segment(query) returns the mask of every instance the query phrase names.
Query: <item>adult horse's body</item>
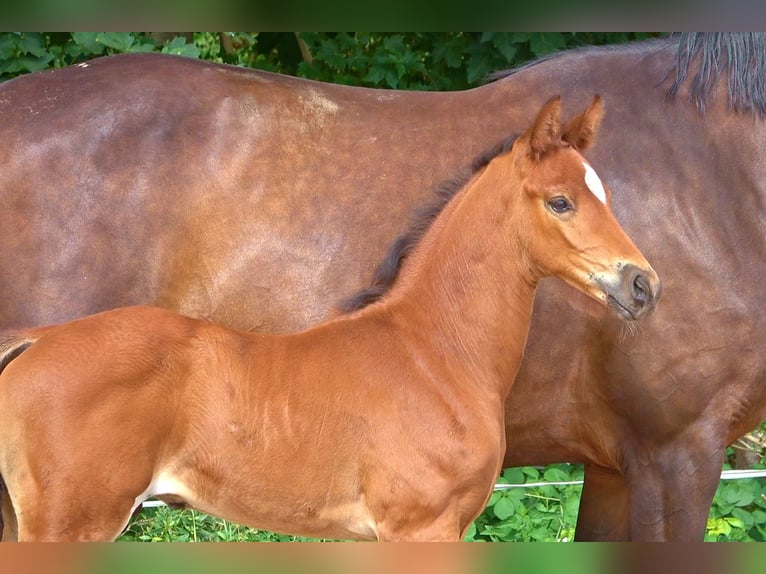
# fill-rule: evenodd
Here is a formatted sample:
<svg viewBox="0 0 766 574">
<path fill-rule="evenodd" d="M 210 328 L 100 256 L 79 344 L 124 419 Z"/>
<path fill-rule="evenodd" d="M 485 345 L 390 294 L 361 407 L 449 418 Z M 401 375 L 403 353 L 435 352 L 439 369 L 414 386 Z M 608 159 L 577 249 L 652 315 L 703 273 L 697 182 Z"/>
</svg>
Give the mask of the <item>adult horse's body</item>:
<svg viewBox="0 0 766 574">
<path fill-rule="evenodd" d="M 599 97 L 562 131 L 560 99 L 546 102 L 527 132 L 480 161 L 473 177 L 453 188 L 407 240 L 407 257 L 392 288 L 374 305 L 298 333 L 282 335 L 244 333 L 153 307 L 125 307 L 59 325 L 0 336 L 0 475 L 6 487 L 2 501 L 7 538 L 22 540 L 114 540 L 138 505 L 148 496 L 166 497 L 254 527 L 306 535 L 387 540 L 459 540 L 487 502 L 505 454 L 503 406 L 522 360 L 538 283 L 545 276 L 556 275 L 628 321 L 643 317 L 654 309 L 660 293 L 659 278 L 620 227 L 608 206 L 610 193 L 578 150 L 591 146 L 604 112 Z"/>
<path fill-rule="evenodd" d="M 764 197 L 766 182 L 763 69 L 764 35 L 708 35 L 689 37 L 702 45 L 673 102 L 666 98 L 677 69 L 684 70 L 677 41 L 655 41 L 617 48 L 580 50 L 555 56 L 483 87 L 459 93 L 409 93 L 348 88 L 162 56 L 122 56 L 22 78 L 0 85 L 2 151 L 0 231 L 0 319 L 4 328 L 56 322 L 119 305 L 153 303 L 240 328 L 265 331 L 290 331 L 309 326 L 329 314 L 334 303 L 367 283 L 386 246 L 406 226 L 411 210 L 423 201 L 424 190 L 455 173 L 469 158 L 523 127 L 548 93 L 559 92 L 569 105 L 583 105 L 595 91 L 611 104 L 594 160 L 614 189 L 617 216 L 663 277 L 666 291 L 661 309 L 634 333 L 615 338 L 618 325 L 582 300 L 551 285 L 542 287 L 524 364 L 507 406 L 508 441 L 507 466 L 566 461 L 586 463 L 586 473 L 577 531 L 578 539 L 701 540 L 725 445 L 766 417 L 764 330 L 762 262 L 765 258 Z M 695 95 L 708 104 L 703 114 L 688 100 L 700 58 L 726 78 Z M 730 91 L 738 110 L 729 109 Z"/>
</svg>

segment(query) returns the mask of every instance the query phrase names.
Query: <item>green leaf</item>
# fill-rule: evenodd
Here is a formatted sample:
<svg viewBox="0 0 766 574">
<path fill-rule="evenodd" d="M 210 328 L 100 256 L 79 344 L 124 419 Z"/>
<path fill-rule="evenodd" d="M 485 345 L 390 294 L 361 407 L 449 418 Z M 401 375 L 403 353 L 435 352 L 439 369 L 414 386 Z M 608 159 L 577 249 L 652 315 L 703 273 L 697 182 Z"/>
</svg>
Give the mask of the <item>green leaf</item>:
<svg viewBox="0 0 766 574">
<path fill-rule="evenodd" d="M 515 513 L 516 505 L 510 496 L 504 496 L 498 500 L 493 507 L 493 511 L 496 517 L 501 520 L 505 520 L 506 519 Z"/>
<path fill-rule="evenodd" d="M 487 507 L 490 507 L 494 505 L 497 501 L 498 500 L 503 497 L 504 492 L 502 491 L 494 491 L 491 495 L 487 504 Z"/>
<path fill-rule="evenodd" d="M 467 80 L 469 84 L 473 84 L 485 76 L 488 72 L 492 71 L 492 67 L 489 62 L 487 56 L 484 54 L 472 54 L 469 58 L 466 66 Z"/>
<path fill-rule="evenodd" d="M 385 73 L 385 82 L 389 88 L 394 89 L 398 88 L 398 77 L 394 70 L 387 70 Z"/>
<path fill-rule="evenodd" d="M 48 67 L 48 63 L 52 60 L 52 56 L 48 55 L 38 58 L 31 56 L 23 55 L 8 61 L 3 67 L 3 72 L 14 74 L 21 73 L 26 73 L 44 70 Z"/>
<path fill-rule="evenodd" d="M 517 52 L 517 46 L 513 39 L 513 34 L 506 32 L 495 33 L 492 38 L 492 44 L 499 53 L 505 58 L 507 62 L 512 62 Z"/>
<path fill-rule="evenodd" d="M 544 480 L 549 482 L 553 482 L 566 481 L 570 478 L 568 475 L 559 469 L 554 467 L 546 469 L 543 475 Z"/>
<path fill-rule="evenodd" d="M 477 531 L 475 522 L 472 522 L 469 526 L 467 530 L 465 535 L 464 540 L 468 541 L 472 541 L 476 539 L 476 537 Z"/>
<path fill-rule="evenodd" d="M 456 69 L 461 66 L 463 57 L 461 47 L 457 42 L 452 41 L 450 42 L 440 42 L 434 45 L 433 50 L 433 63 L 438 64 L 443 61 L 448 68 Z"/>
<path fill-rule="evenodd" d="M 561 50 L 566 47 L 566 41 L 562 33 L 532 33 L 529 39 L 530 45 L 530 49 L 534 56 L 538 57 L 557 51 Z"/>
<path fill-rule="evenodd" d="M 128 52 L 134 43 L 134 38 L 132 34 L 127 32 L 101 32 L 97 34 L 96 41 L 119 52 Z"/>
<path fill-rule="evenodd" d="M 510 484 L 522 484 L 526 481 L 524 472 L 523 468 L 518 467 L 514 468 L 509 468 L 504 470 L 501 477 L 503 482 Z"/>
<path fill-rule="evenodd" d="M 737 508 L 737 512 L 747 512 L 750 516 L 753 523 L 766 525 L 766 512 L 756 509 L 752 511 L 743 511 Z"/>
<path fill-rule="evenodd" d="M 367 74 L 363 79 L 364 82 L 374 85 L 378 85 L 382 81 L 384 77 L 384 70 L 379 67 L 373 67 L 369 69 Z"/>
<path fill-rule="evenodd" d="M 742 519 L 738 518 L 731 516 L 733 517 L 726 517 L 725 521 L 734 528 L 742 529 L 745 525 L 745 523 Z"/>
<path fill-rule="evenodd" d="M 47 54 L 45 40 L 41 33 L 34 32 L 25 32 L 21 34 L 20 45 L 22 52 L 40 58 Z"/>
<path fill-rule="evenodd" d="M 535 481 L 539 480 L 540 475 L 540 471 L 535 467 L 526 466 L 528 467 L 522 467 L 521 469 L 524 475 Z"/>
<path fill-rule="evenodd" d="M 15 54 L 18 47 L 18 43 L 19 39 L 17 33 L 2 33 L 0 36 L 0 59 L 5 60 L 11 59 Z"/>
<path fill-rule="evenodd" d="M 553 541 L 554 539 L 552 535 L 551 530 L 547 527 L 539 527 L 532 530 L 529 535 L 532 541 L 540 542 Z"/>
<path fill-rule="evenodd" d="M 194 44 L 188 44 L 185 38 L 177 36 L 163 46 L 161 52 L 163 53 L 195 58 L 200 57 L 201 49 Z"/>
<path fill-rule="evenodd" d="M 404 37 L 400 34 L 396 34 L 394 35 L 386 37 L 383 42 L 383 46 L 389 51 L 394 52 L 402 52 L 405 48 L 404 41 Z"/>
<path fill-rule="evenodd" d="M 152 43 L 146 42 L 139 42 L 134 44 L 126 51 L 132 53 L 142 53 L 153 52 L 156 50 L 156 46 Z"/>
<path fill-rule="evenodd" d="M 94 32 L 72 32 L 72 39 L 74 43 L 83 47 L 88 52 L 95 55 L 100 55 L 104 53 L 105 45 L 97 41 L 98 33 Z"/>
<path fill-rule="evenodd" d="M 516 33 L 511 33 L 511 37 L 513 42 L 517 44 L 523 44 L 529 42 L 532 35 L 531 33 L 523 32 L 514 32 Z"/>
<path fill-rule="evenodd" d="M 567 522 L 576 523 L 579 507 L 579 497 L 573 496 L 566 498 L 563 504 L 563 508 L 564 518 Z"/>
</svg>

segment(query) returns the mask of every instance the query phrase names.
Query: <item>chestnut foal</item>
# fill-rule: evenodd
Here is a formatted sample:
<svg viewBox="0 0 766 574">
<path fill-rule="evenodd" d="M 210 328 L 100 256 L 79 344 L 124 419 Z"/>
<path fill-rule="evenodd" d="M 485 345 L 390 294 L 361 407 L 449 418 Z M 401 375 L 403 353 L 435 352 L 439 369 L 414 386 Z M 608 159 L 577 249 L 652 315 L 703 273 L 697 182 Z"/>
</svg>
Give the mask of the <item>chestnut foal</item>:
<svg viewBox="0 0 766 574">
<path fill-rule="evenodd" d="M 632 321 L 652 311 L 660 292 L 659 278 L 616 221 L 609 207 L 610 193 L 580 152 L 593 142 L 604 110 L 599 97 L 562 130 L 558 97 L 543 106 L 530 129 L 485 164 L 436 213 L 408 254 L 394 285 L 377 303 L 295 335 L 264 335 L 243 333 L 153 307 L 126 307 L 63 324 L 7 334 L 0 341 L 0 470 L 5 486 L 2 503 L 6 540 L 112 540 L 121 533 L 136 506 L 150 496 L 259 528 L 311 536 L 387 540 L 459 540 L 485 506 L 505 454 L 503 407 L 521 360 L 530 323 L 536 286 L 544 276 L 555 275 Z"/>
</svg>

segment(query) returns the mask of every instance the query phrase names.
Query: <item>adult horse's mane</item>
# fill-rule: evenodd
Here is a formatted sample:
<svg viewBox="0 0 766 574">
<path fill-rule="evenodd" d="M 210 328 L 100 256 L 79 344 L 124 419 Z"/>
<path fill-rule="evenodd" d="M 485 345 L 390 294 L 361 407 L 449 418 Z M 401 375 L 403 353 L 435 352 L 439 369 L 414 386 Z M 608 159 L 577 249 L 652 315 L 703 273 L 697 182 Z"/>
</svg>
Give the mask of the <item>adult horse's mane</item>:
<svg viewBox="0 0 766 574">
<path fill-rule="evenodd" d="M 689 33 L 685 32 L 654 40 L 633 42 L 617 45 L 583 47 L 556 53 L 517 67 L 489 74 L 487 81 L 494 81 L 511 76 L 522 70 L 578 52 L 593 52 L 604 51 L 621 52 L 639 49 L 646 50 L 647 45 L 654 45 L 658 50 L 673 45 L 677 46 L 676 64 L 657 85 L 662 83 L 675 74 L 673 82 L 666 94 L 668 100 L 672 101 L 686 81 L 690 81 L 689 99 L 703 115 L 709 98 L 721 78 L 727 80 L 729 108 L 738 112 L 754 112 L 760 117 L 766 116 L 766 33 L 749 32 L 737 33 Z"/>
<path fill-rule="evenodd" d="M 518 136 L 514 135 L 501 142 L 474 159 L 470 170 L 461 176 L 443 183 L 434 190 L 435 196 L 431 202 L 416 212 L 409 229 L 397 238 L 384 259 L 375 270 L 371 285 L 352 296 L 340 302 L 337 306 L 340 311 L 349 312 L 363 308 L 381 299 L 396 280 L 403 262 L 425 234 L 435 219 L 456 193 L 462 189 L 471 177 L 484 168 L 496 157 L 510 150 Z"/>
<path fill-rule="evenodd" d="M 674 97 L 686 79 L 696 58 L 700 57 L 699 66 L 691 82 L 690 97 L 700 112 L 704 113 L 707 99 L 721 78 L 727 78 L 729 107 L 738 112 L 755 111 L 760 118 L 766 114 L 766 33 L 684 33 L 679 36 L 676 70 L 676 79 L 667 94 L 670 99 Z"/>
</svg>

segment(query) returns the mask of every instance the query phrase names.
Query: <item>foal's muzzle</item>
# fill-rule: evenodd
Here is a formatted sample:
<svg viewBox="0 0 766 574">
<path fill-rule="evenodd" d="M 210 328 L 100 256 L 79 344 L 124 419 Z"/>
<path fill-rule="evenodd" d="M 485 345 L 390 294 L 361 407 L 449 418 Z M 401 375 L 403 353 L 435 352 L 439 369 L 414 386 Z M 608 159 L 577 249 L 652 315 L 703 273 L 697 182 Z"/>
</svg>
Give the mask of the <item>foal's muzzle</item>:
<svg viewBox="0 0 766 574">
<path fill-rule="evenodd" d="M 655 308 L 661 293 L 661 282 L 652 268 L 643 269 L 629 263 L 621 268 L 619 274 L 620 278 L 616 285 L 603 284 L 607 297 L 607 305 L 623 318 L 629 320 L 637 320 L 651 313 Z"/>
</svg>

